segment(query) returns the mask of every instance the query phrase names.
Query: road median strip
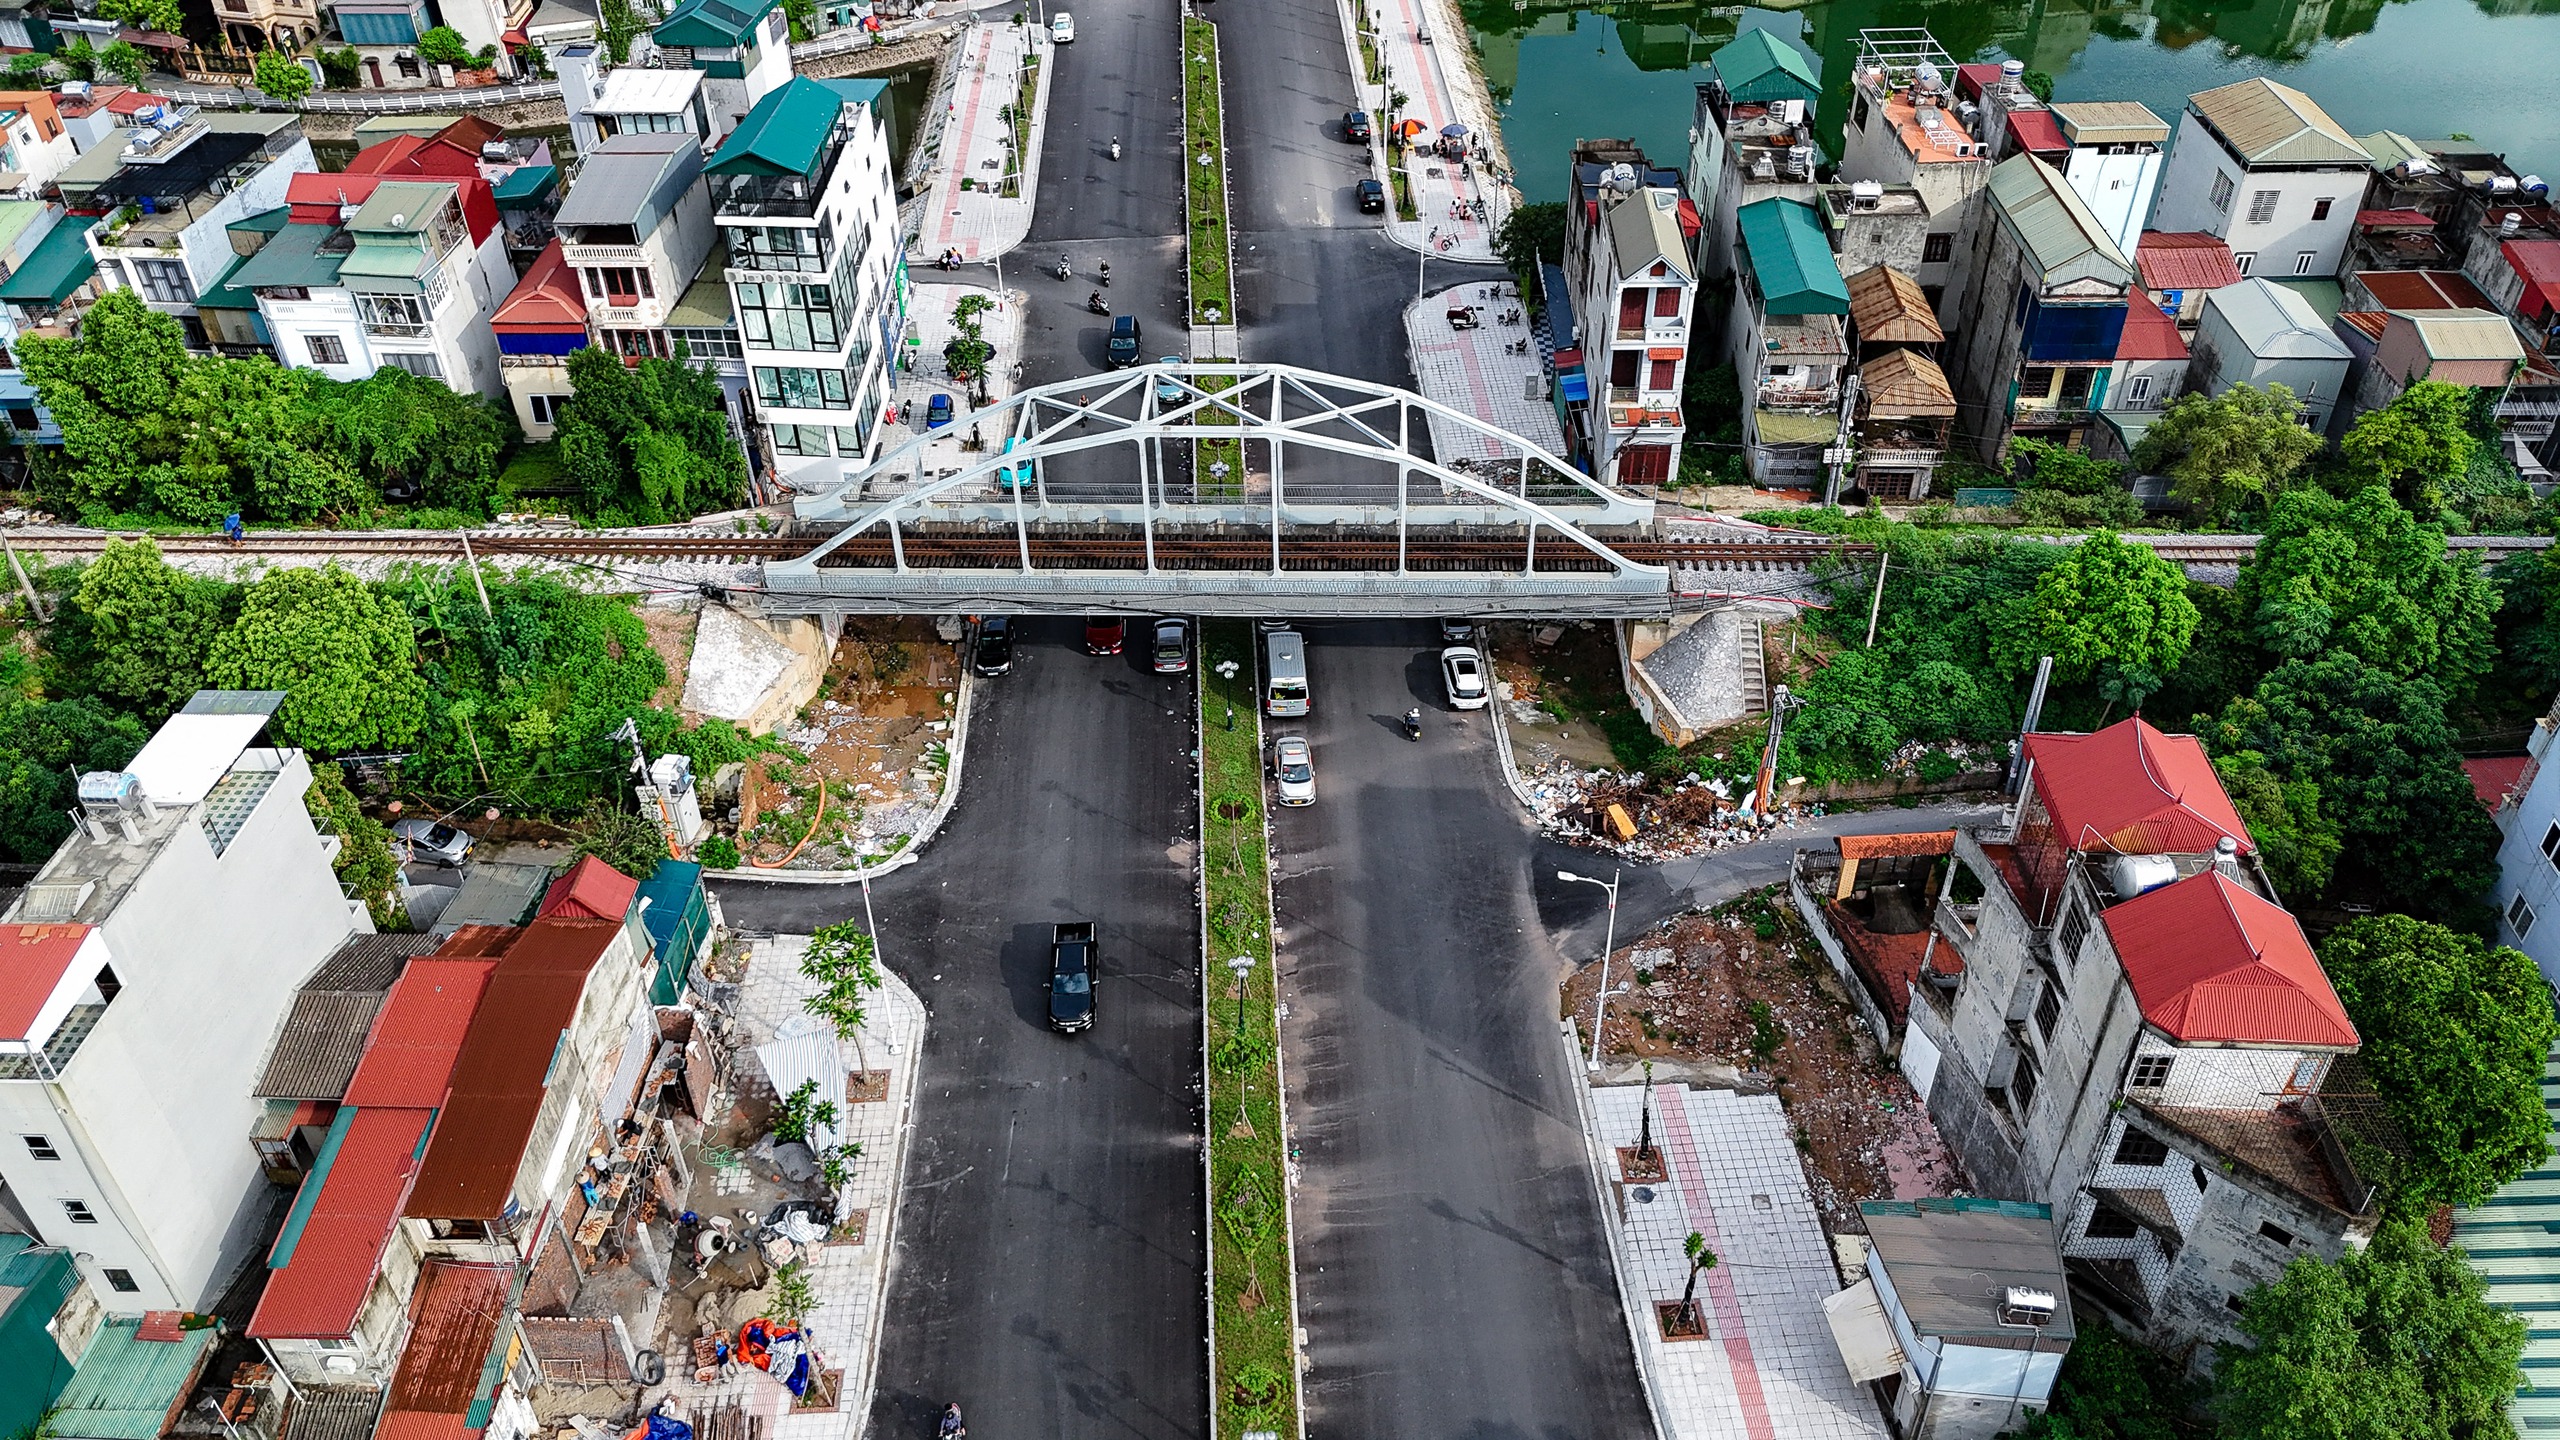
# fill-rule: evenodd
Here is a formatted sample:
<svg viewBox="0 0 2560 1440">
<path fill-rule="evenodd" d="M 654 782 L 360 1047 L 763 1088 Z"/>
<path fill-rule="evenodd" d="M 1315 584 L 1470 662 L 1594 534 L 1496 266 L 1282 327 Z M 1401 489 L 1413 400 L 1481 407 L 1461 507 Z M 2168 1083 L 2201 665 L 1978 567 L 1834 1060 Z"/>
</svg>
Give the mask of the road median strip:
<svg viewBox="0 0 2560 1440">
<path fill-rule="evenodd" d="M 1277 1019 L 1265 800 L 1260 774 L 1260 732 L 1251 631 L 1242 621 L 1210 621 L 1201 628 L 1199 704 L 1204 1039 L 1208 1188 L 1212 1440 L 1241 1440 L 1252 1431 L 1300 1437 L 1292 1214 L 1284 1165 L 1286 1133 Z"/>
</svg>

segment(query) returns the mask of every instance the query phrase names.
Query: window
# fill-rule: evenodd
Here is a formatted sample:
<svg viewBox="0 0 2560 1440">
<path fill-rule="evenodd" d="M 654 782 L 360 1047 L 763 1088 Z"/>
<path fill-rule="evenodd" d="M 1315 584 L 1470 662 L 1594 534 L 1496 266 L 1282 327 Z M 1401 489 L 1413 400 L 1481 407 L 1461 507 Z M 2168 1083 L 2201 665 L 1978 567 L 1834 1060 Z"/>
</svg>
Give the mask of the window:
<svg viewBox="0 0 2560 1440">
<path fill-rule="evenodd" d="M 2211 189 L 2210 202 L 2214 210 L 2225 214 L 2229 212 L 2236 187 L 2233 177 L 2226 173 L 2217 173 Z"/>
<path fill-rule="evenodd" d="M 2247 215 L 2247 223 L 2257 225 L 2270 223 L 2274 217 L 2280 193 L 2271 189 L 2252 192 Z"/>
<path fill-rule="evenodd" d="M 442 381 L 444 378 L 438 358 L 430 354 L 402 353 L 387 353 L 382 356 L 383 363 L 420 377 Z"/>
<path fill-rule="evenodd" d="M 333 335 L 314 335 L 305 337 L 312 363 L 316 365 L 343 365 L 347 363 L 346 351 L 341 338 Z"/>
<path fill-rule="evenodd" d="M 1935 232 L 1927 235 L 1924 239 L 1922 262 L 1926 264 L 1947 263 L 1952 259 L 1953 236 L 1952 232 Z"/>
<path fill-rule="evenodd" d="M 10 406 L 7 411 L 8 420 L 13 429 L 22 432 L 39 431 L 42 427 L 42 423 L 35 408 L 31 406 Z"/>
<path fill-rule="evenodd" d="M 2254 252 L 2236 252 L 2233 257 L 2236 272 L 2245 277 L 2251 274 L 2255 257 Z"/>
<path fill-rule="evenodd" d="M 692 359 L 741 359 L 742 349 L 738 334 L 733 328 L 678 327 L 667 331 L 672 342 L 681 343 Z"/>
<path fill-rule="evenodd" d="M 2117 1164 L 2153 1167 L 2164 1165 L 2170 1153 L 2164 1142 L 2146 1132 L 2128 1127 L 2124 1132 L 2114 1153 L 2113 1162 Z"/>
<path fill-rule="evenodd" d="M 406 54 L 395 57 L 395 64 L 399 74 L 405 78 L 418 78 L 422 74 L 420 63 L 416 56 Z"/>
<path fill-rule="evenodd" d="M 1863 131 L 1869 125 L 1870 109 L 1868 99 L 1862 93 L 1855 102 L 1852 120 L 1854 127 Z"/>
<path fill-rule="evenodd" d="M 778 367 L 757 366 L 753 371 L 758 398 L 764 405 L 806 409 L 849 409 L 851 402 L 845 371 L 830 368 Z"/>
<path fill-rule="evenodd" d="M 2031 1053 L 2021 1050 L 2011 1080 L 2009 1091 L 2014 1115 L 2023 1126 L 2031 1110 L 2039 1079 L 2035 1060 Z"/>
<path fill-rule="evenodd" d="M 650 272 L 646 267 L 587 267 L 586 274 L 590 296 L 616 306 L 629 307 L 644 298 L 655 298 Z"/>
<path fill-rule="evenodd" d="M 824 458 L 832 455 L 829 427 L 778 424 L 770 426 L 775 452 L 780 455 Z"/>
<path fill-rule="evenodd" d="M 2522 894 L 2518 894 L 2506 912 L 2508 923 L 2519 940 L 2528 935 L 2536 918 L 2535 913 Z"/>
<path fill-rule="evenodd" d="M 119 1293 L 136 1293 L 140 1288 L 129 1270 L 117 1268 L 104 1268 L 102 1274 L 112 1291 Z"/>
<path fill-rule="evenodd" d="M 2308 275 L 2312 274 L 2317 260 L 2317 252 L 2311 251 L 2297 252 L 2293 273 L 2298 276 Z"/>
<path fill-rule="evenodd" d="M 2286 1087 L 2287 1093 L 2306 1094 L 2316 1092 L 2325 1075 L 2326 1062 L 2323 1057 L 2316 1055 L 2305 1055 L 2298 1058 Z"/>
<path fill-rule="evenodd" d="M 2560 869 L 2560 824 L 2553 824 L 2547 830 L 2540 843 L 2540 847 L 2546 858 L 2556 869 Z"/>
<path fill-rule="evenodd" d="M 2175 1056 L 2153 1054 L 2138 1057 L 2135 1061 L 2128 1087 L 2134 1089 L 2157 1089 L 2166 1085 Z"/>
<path fill-rule="evenodd" d="M 60 1202 L 71 1223 L 78 1224 L 97 1224 L 96 1217 L 89 1206 L 85 1201 L 66 1199 Z"/>
<path fill-rule="evenodd" d="M 196 299 L 196 293 L 183 262 L 162 260 L 137 260 L 131 262 L 140 287 L 149 300 L 162 303 L 190 303 Z"/>
<path fill-rule="evenodd" d="M 2270 1222 L 2262 1222 L 2259 1228 L 2259 1234 L 2281 1246 L 2290 1246 L 2295 1238 L 2291 1232 Z"/>
<path fill-rule="evenodd" d="M 2074 963 L 2087 935 L 2088 922 L 2085 910 L 2075 902 L 2068 909 L 2059 928 L 2059 957 L 2067 965 Z"/>
<path fill-rule="evenodd" d="M 2334 198 L 2322 198 L 2315 201 L 2311 218 L 2315 221 L 2324 221 L 2330 217 L 2334 203 Z"/>
<path fill-rule="evenodd" d="M 58 1150 L 48 1136 L 39 1134 L 26 1134 L 21 1137 L 33 1158 L 42 1161 L 56 1161 L 60 1158 Z"/>
<path fill-rule="evenodd" d="M 858 458 L 862 455 L 866 440 L 865 434 L 858 428 L 837 427 L 833 430 L 838 456 L 844 458 Z"/>
<path fill-rule="evenodd" d="M 2104 1203 L 2095 1206 L 2083 1234 L 2090 1239 L 2131 1239 L 2140 1233 L 2140 1227 L 2134 1220 Z"/>
<path fill-rule="evenodd" d="M 735 286 L 739 325 L 748 344 L 780 350 L 834 350 L 839 342 L 840 318 L 833 304 L 834 288 L 824 284 L 766 283 L 744 282 Z"/>
<path fill-rule="evenodd" d="M 562 409 L 571 397 L 566 395 L 536 394 L 527 397 L 527 410 L 538 424 L 557 425 Z"/>
<path fill-rule="evenodd" d="M 1655 288 L 1654 293 L 1652 316 L 1658 319 L 1676 319 L 1680 316 L 1683 291 L 1678 286 Z"/>
<path fill-rule="evenodd" d="M 1673 360 L 1655 359 L 1650 362 L 1647 389 L 1654 392 L 1667 392 L 1674 389 L 1678 362 Z"/>
<path fill-rule="evenodd" d="M 357 311 L 368 333 L 388 337 L 420 338 L 430 334 L 429 316 L 422 296 L 358 292 L 353 297 Z"/>
<path fill-rule="evenodd" d="M 112 1003 L 121 992 L 121 984 L 111 967 L 102 966 L 93 982 L 100 994 L 102 1003 Z"/>
<path fill-rule="evenodd" d="M 2050 1039 L 2059 1019 L 2061 1008 L 2058 989 L 2048 982 L 2042 989 L 2035 1006 L 2034 1017 L 2039 1035 L 2046 1040 Z"/>
<path fill-rule="evenodd" d="M 2128 402 L 2137 405 L 2148 400 L 2151 390 L 2153 377 L 2146 374 L 2131 377 L 2128 382 L 2125 397 Z"/>
</svg>

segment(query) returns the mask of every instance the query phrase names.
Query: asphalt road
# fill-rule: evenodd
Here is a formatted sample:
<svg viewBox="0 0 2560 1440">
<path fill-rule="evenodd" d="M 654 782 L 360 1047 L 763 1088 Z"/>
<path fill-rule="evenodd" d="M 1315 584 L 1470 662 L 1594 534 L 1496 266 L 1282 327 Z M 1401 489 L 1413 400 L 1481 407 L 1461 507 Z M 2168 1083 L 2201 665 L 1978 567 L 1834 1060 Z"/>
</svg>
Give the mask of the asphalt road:
<svg viewBox="0 0 2560 1440">
<path fill-rule="evenodd" d="M 1302 722 L 1267 722 L 1273 733 L 1300 727 L 1314 745 L 1318 803 L 1275 816 L 1276 883 L 1293 1119 L 1304 1179 L 1296 1201 L 1302 1310 L 1309 1338 L 1308 1429 L 1329 1435 L 1465 1440 L 1650 1434 L 1569 1088 L 1575 1081 L 1557 1035 L 1557 984 L 1565 968 L 1533 904 L 1534 834 L 1499 778 L 1488 713 L 1447 711 L 1436 674 L 1436 629 L 1413 621 L 1313 626 L 1309 650 L 1315 713 Z M 1404 740 L 1396 717 L 1417 703 L 1427 716 L 1421 744 Z"/>
<path fill-rule="evenodd" d="M 927 1002 L 930 1018 L 896 1245 L 871 1437 L 931 1437 L 939 1407 L 956 1398 L 981 1434 L 1117 1440 L 1181 1440 L 1204 1433 L 1202 1194 L 1197 1147 L 1198 1014 L 1189 677 L 1154 677 L 1136 657 L 1087 658 L 1076 622 L 1030 620 L 1011 675 L 982 683 L 975 697 L 961 796 L 926 859 L 873 885 L 884 958 Z M 1056 1036 L 1044 1025 L 1048 926 L 1072 918 L 1101 923 L 1097 1028 L 1077 1037 Z M 722 884 L 719 896 L 733 926 L 796 933 L 862 913 L 855 887 Z"/>
</svg>

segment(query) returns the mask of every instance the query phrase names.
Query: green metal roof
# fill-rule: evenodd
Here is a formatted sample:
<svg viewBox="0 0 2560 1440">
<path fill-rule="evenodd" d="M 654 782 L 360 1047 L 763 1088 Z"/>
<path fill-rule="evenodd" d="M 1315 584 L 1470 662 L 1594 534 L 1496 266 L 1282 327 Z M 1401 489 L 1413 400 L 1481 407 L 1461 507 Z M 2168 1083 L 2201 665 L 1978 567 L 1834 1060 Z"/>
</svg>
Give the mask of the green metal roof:
<svg viewBox="0 0 2560 1440">
<path fill-rule="evenodd" d="M 793 175 L 817 178 L 815 172 L 844 106 L 849 103 L 873 103 L 886 88 L 886 81 L 823 81 L 797 76 L 760 99 L 726 140 L 705 169 L 710 174 L 778 177 Z"/>
<path fill-rule="evenodd" d="M 1988 183 L 1992 199 L 2034 261 L 2046 287 L 2075 280 L 2097 279 L 2121 287 L 2131 284 L 2138 273 L 2085 202 L 2058 171 L 2031 153 L 2022 153 L 1994 168 Z"/>
<path fill-rule="evenodd" d="M 501 210 L 530 209 L 557 187 L 559 178 L 558 167 L 546 165 L 522 165 L 505 175 L 493 188 L 494 197 Z"/>
<path fill-rule="evenodd" d="M 2487 1285 L 2487 1300 L 2522 1316 L 2529 1328 L 2521 1366 L 2525 1374 L 2507 1415 L 2519 1434 L 2560 1427 L 2560 1155 L 2502 1188 L 2484 1207 L 2454 1211 L 2451 1239 Z M 2548 1057 L 2541 1086 L 2546 1107 L 2560 1105 L 2560 1051 Z M 2555 1125 L 2554 1140 L 2560 1142 L 2560 1125 Z"/>
<path fill-rule="evenodd" d="M 225 278 L 228 284 L 247 289 L 296 286 L 314 288 L 334 286 L 350 250 L 343 242 L 326 253 L 321 247 L 339 233 L 334 226 L 319 224 L 288 224 Z"/>
<path fill-rule="evenodd" d="M 96 272 L 96 261 L 86 242 L 86 235 L 100 217 L 64 216 L 38 244 L 25 262 L 4 282 L 0 282 L 0 301 L 59 305 Z"/>
<path fill-rule="evenodd" d="M 1737 216 L 1745 254 L 1764 302 L 1766 315 L 1849 314 L 1848 291 L 1812 206 L 1792 199 L 1768 199 L 1742 207 Z"/>
<path fill-rule="evenodd" d="M 278 206 L 241 219 L 226 226 L 226 231 L 235 234 L 263 234 L 272 236 L 285 228 L 291 221 L 291 206 Z"/>
<path fill-rule="evenodd" d="M 1735 101 L 1760 103 L 1785 99 L 1818 100 L 1821 87 L 1809 63 L 1799 51 L 1764 30 L 1750 28 L 1712 54 L 1709 63 Z"/>
<path fill-rule="evenodd" d="M 258 307 L 253 291 L 235 284 L 235 278 L 254 256 L 243 256 L 235 259 L 213 285 L 199 295 L 197 304 L 201 308 L 253 311 Z"/>
<path fill-rule="evenodd" d="M 174 1341 L 139 1340 L 139 1318 L 110 1318 L 101 1325 L 60 1398 L 48 1434 L 68 1440 L 158 1440 L 219 1341 L 218 1327 L 184 1331 Z"/>
<path fill-rule="evenodd" d="M 778 4 L 780 0 L 688 0 L 655 29 L 652 36 L 660 46 L 685 47 L 737 47 L 753 34 L 761 18 Z"/>
</svg>

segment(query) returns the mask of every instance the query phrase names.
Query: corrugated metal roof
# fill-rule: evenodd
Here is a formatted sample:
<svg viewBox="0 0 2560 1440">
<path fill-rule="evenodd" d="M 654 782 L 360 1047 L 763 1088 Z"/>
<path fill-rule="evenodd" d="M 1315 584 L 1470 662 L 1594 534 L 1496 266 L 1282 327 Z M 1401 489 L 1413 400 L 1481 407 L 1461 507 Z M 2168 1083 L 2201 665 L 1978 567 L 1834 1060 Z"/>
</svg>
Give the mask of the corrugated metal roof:
<svg viewBox="0 0 2560 1440">
<path fill-rule="evenodd" d="M 86 235 L 98 222 L 98 216 L 65 216 L 39 241 L 27 260 L 0 283 L 0 300 L 29 303 L 59 304 L 96 272 L 96 257 L 86 244 Z M 101 145 L 119 143 L 112 137 Z"/>
<path fill-rule="evenodd" d="M 1947 418 L 1958 413 L 1950 386 L 1940 366 L 1930 357 L 1913 350 L 1894 350 L 1861 365 L 1858 377 L 1869 415 L 1884 418 Z"/>
<path fill-rule="evenodd" d="M 1849 294 L 1813 207 L 1793 199 L 1773 198 L 1743 206 L 1737 214 L 1744 254 L 1768 315 L 1849 314 Z"/>
<path fill-rule="evenodd" d="M 2165 143 L 2170 135 L 2169 126 L 2145 106 L 2132 101 L 2089 101 L 2053 104 L 2050 111 L 2059 119 L 2063 133 L 2075 145 L 2135 143 Z"/>
<path fill-rule="evenodd" d="M 640 884 L 596 856 L 582 856 L 570 869 L 550 886 L 539 909 L 539 915 L 615 920 L 627 918 Z"/>
<path fill-rule="evenodd" d="M 383 997 L 410 958 L 434 948 L 433 937 L 416 935 L 364 935 L 348 940 L 298 991 L 252 1095 L 262 1098 L 324 1100 L 342 1099 L 364 1051 Z"/>
<path fill-rule="evenodd" d="M 334 286 L 353 248 L 351 240 L 333 223 L 296 223 L 285 228 L 244 261 L 230 279 L 233 285 L 250 290 L 274 287 L 324 288 Z"/>
<path fill-rule="evenodd" d="M 2081 279 L 2095 279 L 2118 285 L 2130 284 L 2136 275 L 2133 264 L 2124 257 L 2107 230 L 2057 170 L 2033 154 L 2020 154 L 1994 167 L 1987 185 L 1994 203 L 2035 262 L 2045 286 Z"/>
<path fill-rule="evenodd" d="M 709 174 L 775 176 L 798 175 L 812 177 L 846 102 L 864 99 L 834 83 L 796 76 L 757 101 L 705 168 Z M 687 12 L 681 11 L 667 23 L 671 27 Z"/>
<path fill-rule="evenodd" d="M 2039 1341 L 2067 1344 L 2076 1331 L 2050 1207 L 2032 1202 L 1929 1198 L 1912 1201 L 1862 1203 L 1859 1208 L 1869 1234 L 1871 1258 L 1883 1264 L 1902 1312 L 1921 1335 L 2022 1342 L 2031 1333 Z M 2049 1323 L 2028 1332 L 1999 1323 L 2003 1291 L 2015 1285 L 2054 1294 L 2057 1308 Z"/>
<path fill-rule="evenodd" d="M 174 1420 L 220 1340 L 217 1327 L 185 1332 L 172 1343 L 139 1340 L 140 1317 L 113 1317 L 100 1324 L 71 1379 L 59 1397 L 46 1433 L 61 1440 L 157 1440 Z"/>
<path fill-rule="evenodd" d="M 363 1106 L 402 1106 L 430 1109 L 443 1105 L 459 1051 L 496 963 L 486 959 L 425 958 L 414 962 L 383 1003 L 369 1044 L 345 1094 L 346 1103 Z"/>
<path fill-rule="evenodd" d="M 1690 267 L 1678 217 L 1679 197 L 1675 190 L 1648 188 L 1629 196 L 1603 200 L 1611 243 L 1613 264 L 1621 277 L 1645 276 L 1657 262 L 1665 265 L 1673 276 L 1684 281 L 1690 278 Z"/>
<path fill-rule="evenodd" d="M 282 1440 L 371 1440 L 384 1393 L 375 1389 L 330 1388 L 299 1386 L 292 1414 L 286 1425 Z"/>
<path fill-rule="evenodd" d="M 2035 767 L 2033 784 L 2063 845 L 2073 851 L 2108 849 L 2130 854 L 2211 853 L 2224 835 L 2236 839 L 2244 851 L 2254 851 L 2254 841 L 2228 799 L 2199 742 L 2191 735 L 2166 735 L 2137 716 L 2091 734 L 2034 733 L 2025 737 L 2026 754 Z"/>
<path fill-rule="evenodd" d="M 435 928 L 439 934 L 449 935 L 467 926 L 517 926 L 529 918 L 555 873 L 549 867 L 498 862 L 486 862 L 473 865 L 459 892 L 439 916 Z M 438 953 L 456 954 L 449 944 Z"/>
<path fill-rule="evenodd" d="M 351 1116 L 325 1170 L 316 1167 L 303 1184 L 315 1194 L 297 1202 L 269 1262 L 272 1270 L 248 1330 L 251 1337 L 328 1339 L 349 1336 L 353 1329 L 419 1161 L 433 1112 L 422 1108 L 351 1109 Z"/>
<path fill-rule="evenodd" d="M 2354 276 L 2379 307 L 2386 310 L 2493 309 L 2493 303 L 2460 271 L 2397 270 L 2359 272 Z"/>
<path fill-rule="evenodd" d="M 2227 242 L 2207 232 L 2144 232 L 2138 241 L 2136 259 L 2143 285 L 2152 290 L 2201 291 L 2238 283 L 2242 278 Z"/>
<path fill-rule="evenodd" d="M 384 1420 L 386 1434 L 404 1413 L 463 1418 L 479 1397 L 480 1382 L 494 1346 L 516 1272 L 514 1267 L 431 1261 L 423 1266 L 410 1308 L 411 1334 L 391 1385 Z"/>
<path fill-rule="evenodd" d="M 596 101 L 589 107 L 592 113 L 621 114 L 668 114 L 686 110 L 707 77 L 704 71 L 686 68 L 654 69 L 636 64 L 611 70 Z"/>
<path fill-rule="evenodd" d="M 554 237 L 492 316 L 492 328 L 499 333 L 571 331 L 583 333 L 588 315 L 572 266 L 567 265 L 562 240 Z"/>
<path fill-rule="evenodd" d="M 13 924 L 0 927 L 0 1039 L 27 1040 L 47 1001 L 53 996 L 93 927 L 76 924 Z"/>
<path fill-rule="evenodd" d="M 2484 1206 L 2453 1212 L 2451 1241 L 2463 1250 L 2466 1262 L 2486 1282 L 2488 1301 L 2523 1317 L 2528 1328 L 2518 1394 L 2509 1407 L 2509 1417 L 2522 1435 L 2560 1427 L 2560 1123 L 2554 1123 L 2555 1156 L 2501 1188 Z M 2540 1088 L 2546 1108 L 2560 1116 L 2560 1049 L 2547 1057 Z"/>
<path fill-rule="evenodd" d="M 663 213 L 702 173 L 700 139 L 687 131 L 617 135 L 584 156 L 578 174 L 554 221 L 563 227 L 633 225 L 643 239 L 663 218 Z"/>
<path fill-rule="evenodd" d="M 2262 359 L 2352 359 L 2351 351 L 2329 328 L 2306 298 L 2265 278 L 2252 278 L 2213 291 L 2205 301 L 2208 312 L 2219 315 L 2252 356 Z"/>
<path fill-rule="evenodd" d="M 758 20 L 780 0 L 744 0 L 743 4 L 729 0 L 685 0 L 652 34 L 658 45 L 676 47 L 736 47 L 753 35 Z"/>
<path fill-rule="evenodd" d="M 2128 291 L 2127 318 L 2113 357 L 2120 361 L 2157 361 L 2189 358 L 2190 351 L 2175 322 L 2167 316 L 2142 288 Z"/>
<path fill-rule="evenodd" d="M 384 992 L 396 981 L 410 959 L 432 952 L 438 944 L 432 936 L 412 934 L 371 934 L 349 937 L 314 973 L 302 988 L 309 990 Z"/>
<path fill-rule="evenodd" d="M 1821 85 L 1803 54 L 1767 31 L 1755 28 L 1742 31 L 1737 38 L 1716 50 L 1709 58 L 1710 66 L 1735 102 L 1758 103 L 1784 99 L 1819 100 Z"/>
<path fill-rule="evenodd" d="M 1881 263 L 1846 279 L 1851 316 L 1860 343 L 1937 343 L 1945 336 L 1924 293 L 1913 278 Z"/>
<path fill-rule="evenodd" d="M 2468 309 L 2390 310 L 2395 319 L 2411 324 L 2430 359 L 2442 361 L 2522 361 L 2526 352 L 2505 317 L 2493 312 Z"/>
<path fill-rule="evenodd" d="M 545 917 L 514 936 L 490 980 L 456 1063 L 451 1092 L 404 1213 L 420 1218 L 495 1219 L 501 1216 L 541 1107 L 552 1061 L 583 993 L 588 973 L 622 930 L 619 921 Z"/>
<path fill-rule="evenodd" d="M 2146 1021 L 2182 1042 L 2261 1044 L 2353 1048 L 2359 1037 L 2298 924 L 2286 910 L 2221 873 L 2210 869 L 2111 906 L 2101 916 Z"/>
<path fill-rule="evenodd" d="M 2303 92 L 2258 76 L 2190 96 L 2189 104 L 2226 139 L 2244 162 L 2255 164 L 2371 164 L 2374 157 Z"/>
<path fill-rule="evenodd" d="M 1850 835 L 1834 837 L 1838 852 L 1844 859 L 1858 859 L 1947 855 L 1953 852 L 1955 832 L 1951 830 L 1875 835 Z"/>
<path fill-rule="evenodd" d="M 2023 149 L 2037 154 L 2058 156 L 2067 154 L 2070 146 L 2052 112 L 2044 109 L 2015 109 L 2007 112 L 2007 127 Z"/>
</svg>

